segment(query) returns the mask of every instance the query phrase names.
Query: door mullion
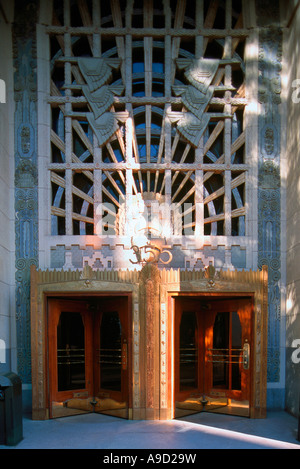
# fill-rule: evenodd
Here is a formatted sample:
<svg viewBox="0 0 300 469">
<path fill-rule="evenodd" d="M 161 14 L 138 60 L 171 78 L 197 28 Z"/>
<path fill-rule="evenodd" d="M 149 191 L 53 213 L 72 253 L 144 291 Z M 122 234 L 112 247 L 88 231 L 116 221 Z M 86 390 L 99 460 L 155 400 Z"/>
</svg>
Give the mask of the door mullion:
<svg viewBox="0 0 300 469">
<path fill-rule="evenodd" d="M 232 312 L 230 309 L 229 316 L 229 330 L 228 357 L 228 391 L 231 391 L 232 389 Z"/>
</svg>

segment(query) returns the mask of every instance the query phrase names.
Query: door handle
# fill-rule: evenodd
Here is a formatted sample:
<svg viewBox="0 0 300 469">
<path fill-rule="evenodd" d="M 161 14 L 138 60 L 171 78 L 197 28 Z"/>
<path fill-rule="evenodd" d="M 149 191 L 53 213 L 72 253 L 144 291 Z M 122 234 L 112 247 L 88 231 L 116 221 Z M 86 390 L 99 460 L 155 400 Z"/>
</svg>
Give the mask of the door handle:
<svg viewBox="0 0 300 469">
<path fill-rule="evenodd" d="M 125 340 L 122 345 L 122 352 L 121 356 L 122 368 L 123 371 L 127 370 L 127 343 Z"/>
<path fill-rule="evenodd" d="M 249 344 L 247 339 L 246 338 L 243 348 L 243 366 L 244 370 L 248 370 L 249 369 L 250 355 L 250 344 Z"/>
</svg>

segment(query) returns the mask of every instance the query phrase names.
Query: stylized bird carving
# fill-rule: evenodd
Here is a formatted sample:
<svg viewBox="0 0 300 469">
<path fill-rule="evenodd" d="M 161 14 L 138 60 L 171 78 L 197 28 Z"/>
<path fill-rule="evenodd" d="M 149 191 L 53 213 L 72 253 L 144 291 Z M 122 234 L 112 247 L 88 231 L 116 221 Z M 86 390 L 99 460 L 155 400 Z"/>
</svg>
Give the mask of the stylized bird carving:
<svg viewBox="0 0 300 469">
<path fill-rule="evenodd" d="M 106 143 L 114 134 L 118 129 L 118 122 L 113 113 L 109 112 L 106 112 L 96 119 L 92 113 L 87 113 L 87 118 L 89 123 L 93 129 L 97 137 L 100 146 Z"/>
<path fill-rule="evenodd" d="M 219 64 L 219 59 L 196 59 L 178 58 L 176 61 L 177 67 L 180 69 L 185 69 L 184 75 L 190 84 L 196 88 L 205 95 L 217 71 Z"/>
<path fill-rule="evenodd" d="M 207 126 L 211 116 L 204 114 L 200 119 L 193 114 L 189 112 L 168 112 L 168 117 L 172 123 L 177 123 L 177 129 L 180 134 L 192 145 L 196 147 L 198 146 L 200 139 L 204 132 Z"/>
<path fill-rule="evenodd" d="M 113 113 L 107 112 L 113 104 L 114 100 L 114 95 L 121 95 L 124 89 L 123 85 L 110 85 L 108 84 L 112 77 L 112 68 L 118 69 L 120 65 L 120 59 L 115 58 L 105 59 L 88 57 L 78 59 L 78 66 L 87 84 L 82 86 L 83 92 L 93 112 L 86 115 L 89 123 L 96 135 L 100 146 L 106 143 L 114 134 L 118 129 L 118 121 Z"/>
<path fill-rule="evenodd" d="M 123 92 L 125 88 L 121 85 L 122 86 L 105 85 L 98 89 L 93 92 L 90 92 L 88 85 L 84 85 L 82 88 L 85 96 L 94 114 L 95 120 L 99 117 L 105 112 L 113 105 L 114 101 L 114 95 L 120 96 Z"/>
<path fill-rule="evenodd" d="M 118 69 L 120 65 L 120 59 L 113 58 L 109 59 L 105 59 L 88 57 L 82 57 L 78 59 L 78 65 L 80 70 L 88 85 L 91 92 L 96 90 L 105 84 L 109 83 L 111 79 L 112 73 L 112 68 Z"/>
<path fill-rule="evenodd" d="M 213 95 L 214 90 L 213 86 L 208 87 L 207 93 L 203 93 L 194 87 L 195 86 L 173 86 L 172 88 L 175 94 L 182 97 L 182 101 L 185 107 L 190 111 L 197 117 L 200 119 L 202 116 Z"/>
</svg>

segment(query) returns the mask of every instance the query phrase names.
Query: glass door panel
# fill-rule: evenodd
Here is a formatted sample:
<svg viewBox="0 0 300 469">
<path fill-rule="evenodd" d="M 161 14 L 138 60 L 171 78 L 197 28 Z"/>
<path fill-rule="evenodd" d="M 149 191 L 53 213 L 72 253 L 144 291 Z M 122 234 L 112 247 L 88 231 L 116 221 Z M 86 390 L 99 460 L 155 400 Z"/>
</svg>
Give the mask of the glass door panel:
<svg viewBox="0 0 300 469">
<path fill-rule="evenodd" d="M 243 359 L 245 352 L 245 344 L 250 345 L 251 319 L 252 305 L 250 300 L 242 300 L 212 299 L 205 301 L 201 298 L 177 298 L 175 302 L 175 348 L 179 346 L 179 351 L 175 349 L 175 417 L 178 417 L 202 411 L 210 411 L 249 416 L 250 375 L 249 366 L 245 366 Z"/>
<path fill-rule="evenodd" d="M 72 390 L 80 388 L 85 388 L 85 333 L 81 313 L 62 312 L 59 321 L 57 329 L 57 364 L 58 386 L 58 392 L 63 391 Z"/>
<path fill-rule="evenodd" d="M 94 409 L 95 412 L 100 412 L 124 418 L 128 418 L 128 368 L 127 363 L 128 359 L 127 355 L 128 329 L 126 310 L 123 300 L 111 300 L 106 302 L 105 306 L 97 317 L 95 324 L 95 336 L 94 340 L 97 360 L 95 360 L 94 369 L 95 388 Z"/>
<path fill-rule="evenodd" d="M 241 390 L 241 377 L 242 357 L 243 353 L 242 334 L 242 328 L 239 316 L 237 312 L 231 312 L 231 328 L 232 332 L 231 339 L 232 337 L 231 350 L 231 363 L 232 361 L 231 370 L 231 389 Z"/>
<path fill-rule="evenodd" d="M 49 365 L 50 389 L 50 414 L 52 418 L 87 412 L 101 412 L 127 418 L 128 408 L 127 348 L 128 314 L 128 298 L 116 299 L 112 297 L 95 300 L 49 300 L 48 319 Z"/>
<path fill-rule="evenodd" d="M 203 383 L 203 372 L 201 364 L 203 349 L 203 341 L 201 340 L 202 328 L 202 318 L 198 310 L 199 302 L 197 303 L 192 299 L 187 299 L 183 300 L 177 297 L 175 304 L 175 417 L 180 417 L 188 414 L 200 412 L 203 408 L 201 387 Z"/>
<path fill-rule="evenodd" d="M 180 379 L 180 391 L 186 391 L 197 387 L 198 379 L 198 361 L 197 318 L 196 312 L 183 312 L 180 325 L 180 363 L 179 367 L 180 369 L 179 373 Z"/>
<path fill-rule="evenodd" d="M 229 369 L 228 365 L 229 365 L 228 359 L 229 353 L 229 313 L 218 313 L 215 319 L 213 329 L 213 348 L 208 350 L 208 355 L 209 359 L 208 362 L 211 362 L 213 367 L 213 387 L 217 387 L 228 388 Z"/>
<path fill-rule="evenodd" d="M 217 313 L 213 328 L 213 348 L 208 350 L 208 363 L 212 363 L 213 382 L 212 384 L 213 388 L 220 388 L 230 390 L 241 390 L 241 380 L 242 346 L 242 329 L 239 317 L 237 312 L 225 312 L 221 313 Z"/>
<path fill-rule="evenodd" d="M 100 377 L 100 385 L 101 389 L 116 391 L 121 391 L 121 371 L 122 373 L 121 364 L 121 325 L 118 312 L 105 312 L 102 317 L 100 332 L 100 340 L 99 361 L 101 370 Z"/>
</svg>

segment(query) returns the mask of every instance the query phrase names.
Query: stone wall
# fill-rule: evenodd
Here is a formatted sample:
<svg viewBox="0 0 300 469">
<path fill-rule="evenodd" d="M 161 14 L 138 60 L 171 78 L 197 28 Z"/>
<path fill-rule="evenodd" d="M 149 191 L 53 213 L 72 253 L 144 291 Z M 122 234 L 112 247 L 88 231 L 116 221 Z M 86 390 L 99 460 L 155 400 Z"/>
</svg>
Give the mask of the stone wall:
<svg viewBox="0 0 300 469">
<path fill-rule="evenodd" d="M 299 408 L 300 380 L 300 365 L 299 361 L 300 355 L 297 351 L 300 347 L 300 262 L 300 189 L 300 65 L 299 61 L 300 43 L 300 8 L 295 13 L 290 19 L 291 24 L 287 33 L 286 50 L 286 61 L 285 68 L 287 83 L 287 144 L 286 148 L 287 170 L 287 202 L 286 206 L 287 220 L 287 298 L 286 337 L 286 409 L 296 415 Z"/>
<path fill-rule="evenodd" d="M 14 326 L 14 209 L 13 182 L 13 79 L 12 56 L 11 23 L 13 19 L 13 2 L 6 1 L 1 2 L 2 8 L 0 15 L 0 91 L 0 212 L 0 373 L 16 368 L 16 355 L 15 350 L 16 346 Z"/>
<path fill-rule="evenodd" d="M 14 152 L 15 174 L 15 247 L 16 287 L 15 291 L 17 348 L 18 364 L 18 371 L 23 383 L 27 385 L 31 383 L 30 323 L 30 265 L 38 263 L 38 182 L 37 159 L 37 122 L 38 118 L 37 99 L 37 84 L 36 61 L 37 50 L 36 41 L 36 30 L 38 6 L 38 2 L 16 1 L 15 6 L 14 24 L 12 38 L 13 38 L 14 90 L 15 111 L 14 116 L 14 133 L 15 143 Z"/>
</svg>

